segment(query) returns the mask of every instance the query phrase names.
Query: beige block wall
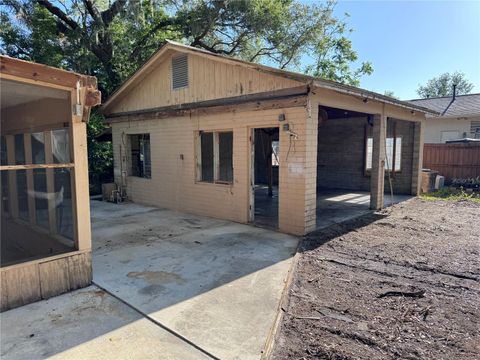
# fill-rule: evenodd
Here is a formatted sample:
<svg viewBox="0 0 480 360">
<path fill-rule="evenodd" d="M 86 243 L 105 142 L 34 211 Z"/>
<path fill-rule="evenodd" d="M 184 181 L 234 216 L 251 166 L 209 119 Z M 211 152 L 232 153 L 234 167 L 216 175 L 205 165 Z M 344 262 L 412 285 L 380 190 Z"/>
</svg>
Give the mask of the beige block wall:
<svg viewBox="0 0 480 360">
<path fill-rule="evenodd" d="M 279 221 L 279 230 L 294 234 L 303 234 L 314 226 L 314 208 L 311 197 L 315 190 L 316 178 L 316 115 L 309 117 L 308 109 L 302 106 L 293 108 L 251 111 L 238 111 L 218 114 L 202 115 L 191 114 L 191 116 L 128 122 L 112 124 L 115 169 L 115 181 L 120 184 L 122 170 L 126 171 L 127 159 L 122 159 L 120 148 L 123 134 L 149 133 L 151 146 L 152 178 L 148 179 L 133 177 L 126 177 L 128 197 L 135 202 L 245 223 L 249 220 L 250 178 L 250 130 L 255 127 L 280 127 Z M 233 130 L 233 153 L 234 183 L 229 185 L 196 182 L 195 137 L 199 130 Z M 291 130 L 297 134 L 297 139 L 280 128 L 285 123 L 289 123 Z M 283 112 L 287 120 L 280 123 L 277 118 Z"/>
</svg>

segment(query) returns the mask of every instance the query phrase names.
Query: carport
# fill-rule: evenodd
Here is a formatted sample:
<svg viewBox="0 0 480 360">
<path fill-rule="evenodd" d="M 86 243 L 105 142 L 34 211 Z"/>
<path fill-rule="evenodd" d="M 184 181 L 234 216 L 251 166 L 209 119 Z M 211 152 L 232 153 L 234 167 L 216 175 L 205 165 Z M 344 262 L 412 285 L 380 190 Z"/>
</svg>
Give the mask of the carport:
<svg viewBox="0 0 480 360">
<path fill-rule="evenodd" d="M 378 140 L 384 151 L 384 177 L 379 184 L 375 184 L 373 164 L 374 140 L 373 134 L 375 118 L 373 114 L 325 106 L 320 106 L 318 110 L 318 131 L 316 187 L 316 205 L 317 229 L 367 213 L 371 209 L 378 208 L 371 196 L 371 188 L 379 185 L 384 187 L 384 193 L 378 194 L 378 201 L 386 206 L 405 200 L 416 194 L 413 176 L 414 172 L 414 135 L 415 123 L 396 119 L 392 117 L 386 118 L 386 126 L 385 137 Z"/>
</svg>

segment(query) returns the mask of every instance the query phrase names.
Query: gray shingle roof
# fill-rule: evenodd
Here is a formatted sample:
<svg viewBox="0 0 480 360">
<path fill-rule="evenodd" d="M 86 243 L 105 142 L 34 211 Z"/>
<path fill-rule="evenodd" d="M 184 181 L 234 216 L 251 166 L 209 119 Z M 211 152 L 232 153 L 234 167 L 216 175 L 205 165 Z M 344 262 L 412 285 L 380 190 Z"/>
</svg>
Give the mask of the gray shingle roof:
<svg viewBox="0 0 480 360">
<path fill-rule="evenodd" d="M 409 100 L 410 103 L 431 109 L 440 113 L 442 117 L 460 117 L 476 115 L 480 115 L 480 93 L 477 94 L 457 95 L 454 101 L 452 101 L 452 96 L 433 98 Z"/>
</svg>

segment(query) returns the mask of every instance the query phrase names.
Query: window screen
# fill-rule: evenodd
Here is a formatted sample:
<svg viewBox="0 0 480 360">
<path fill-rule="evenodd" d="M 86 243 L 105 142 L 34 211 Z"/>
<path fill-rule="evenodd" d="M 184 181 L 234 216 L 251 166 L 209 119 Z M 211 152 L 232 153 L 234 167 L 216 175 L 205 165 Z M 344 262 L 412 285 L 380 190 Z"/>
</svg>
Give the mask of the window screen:
<svg viewBox="0 0 480 360">
<path fill-rule="evenodd" d="M 151 162 L 150 139 L 150 134 L 139 134 L 137 135 L 130 135 L 131 159 L 131 175 L 136 177 L 151 178 Z"/>
<path fill-rule="evenodd" d="M 219 142 L 219 176 L 218 180 L 228 182 L 232 182 L 233 178 L 233 132 L 223 132 L 218 134 Z"/>
<path fill-rule="evenodd" d="M 211 182 L 214 180 L 214 162 L 213 133 L 207 133 L 203 132 L 200 134 L 201 146 L 201 180 Z"/>
<path fill-rule="evenodd" d="M 44 228 L 49 228 L 48 198 L 47 186 L 46 169 L 34 169 L 33 172 L 34 186 L 34 190 L 33 194 L 29 193 L 28 195 L 34 195 L 35 199 L 35 210 L 36 224 Z"/>
<path fill-rule="evenodd" d="M 32 160 L 33 164 L 45 164 L 45 152 L 44 135 L 43 131 L 38 133 L 32 133 L 31 136 L 31 140 Z"/>
<path fill-rule="evenodd" d="M 207 182 L 229 183 L 233 182 L 233 132 L 229 131 L 230 132 L 200 132 L 199 138 L 200 144 L 200 153 L 198 157 L 200 162 L 200 168 L 199 180 Z"/>
<path fill-rule="evenodd" d="M 189 86 L 188 85 L 188 55 L 180 55 L 182 56 L 172 57 L 172 85 L 173 89 L 177 89 Z"/>
<path fill-rule="evenodd" d="M 52 151 L 53 159 L 54 163 L 69 163 L 71 160 L 70 156 L 69 137 L 68 129 L 59 129 L 54 131 L 53 129 L 51 138 L 52 144 Z"/>
</svg>

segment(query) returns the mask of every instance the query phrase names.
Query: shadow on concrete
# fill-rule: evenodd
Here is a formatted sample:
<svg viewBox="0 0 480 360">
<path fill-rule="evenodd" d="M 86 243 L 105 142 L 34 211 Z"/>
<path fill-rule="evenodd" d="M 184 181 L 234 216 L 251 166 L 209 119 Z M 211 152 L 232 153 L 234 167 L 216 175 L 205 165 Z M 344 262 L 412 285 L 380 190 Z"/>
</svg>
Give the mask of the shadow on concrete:
<svg viewBox="0 0 480 360">
<path fill-rule="evenodd" d="M 197 352 L 191 357 L 259 359 L 275 320 L 289 270 L 298 245 L 298 238 L 264 229 L 236 223 L 134 204 L 112 204 L 92 201 L 93 272 L 94 282 L 107 292 L 94 287 L 29 305 L 2 314 L 2 334 L 8 334 L 7 328 L 16 328 L 8 337 L 2 336 L 2 358 L 21 358 L 48 357 L 57 354 L 70 357 L 84 349 L 84 359 L 90 348 L 108 348 L 110 338 L 128 339 L 136 352 L 136 332 L 148 339 L 146 347 L 159 347 L 171 358 L 185 358 L 186 348 Z M 184 341 L 177 342 L 182 336 L 196 346 Z M 165 329 L 169 329 L 171 334 L 165 334 Z"/>
</svg>

